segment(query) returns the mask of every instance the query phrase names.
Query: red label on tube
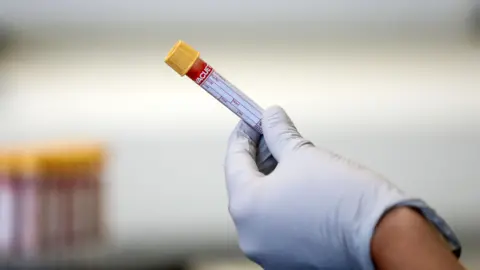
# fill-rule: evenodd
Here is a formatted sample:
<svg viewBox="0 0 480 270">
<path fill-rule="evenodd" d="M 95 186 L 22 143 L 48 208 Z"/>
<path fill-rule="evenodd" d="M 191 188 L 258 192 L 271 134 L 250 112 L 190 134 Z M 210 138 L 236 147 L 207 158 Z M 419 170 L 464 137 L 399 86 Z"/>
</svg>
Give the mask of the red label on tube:
<svg viewBox="0 0 480 270">
<path fill-rule="evenodd" d="M 213 68 L 204 61 L 201 59 L 199 57 L 187 73 L 186 75 L 191 79 L 197 83 L 199 85 L 201 85 L 208 77 L 213 71 Z"/>
</svg>

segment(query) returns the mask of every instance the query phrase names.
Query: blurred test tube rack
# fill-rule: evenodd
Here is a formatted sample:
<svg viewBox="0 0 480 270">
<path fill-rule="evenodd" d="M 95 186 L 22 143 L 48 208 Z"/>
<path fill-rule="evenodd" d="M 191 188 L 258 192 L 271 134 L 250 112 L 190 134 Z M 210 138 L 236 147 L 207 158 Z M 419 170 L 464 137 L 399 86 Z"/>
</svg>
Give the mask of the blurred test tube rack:
<svg viewBox="0 0 480 270">
<path fill-rule="evenodd" d="M 104 148 L 99 144 L 87 144 L 51 144 L 39 146 L 18 147 L 7 149 L 0 149 L 0 253 L 4 265 L 10 262 L 27 261 L 36 261 L 46 257 L 75 250 L 83 246 L 99 246 L 104 239 L 102 200 L 103 202 L 102 174 L 106 156 Z"/>
</svg>

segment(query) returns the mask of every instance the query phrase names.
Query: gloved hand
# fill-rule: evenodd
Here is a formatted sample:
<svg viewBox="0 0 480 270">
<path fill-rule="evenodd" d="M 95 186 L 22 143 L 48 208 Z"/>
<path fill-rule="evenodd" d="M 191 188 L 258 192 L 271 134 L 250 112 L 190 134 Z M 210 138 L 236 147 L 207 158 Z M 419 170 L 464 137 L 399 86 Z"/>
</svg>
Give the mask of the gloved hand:
<svg viewBox="0 0 480 270">
<path fill-rule="evenodd" d="M 225 168 L 229 201 L 229 209 L 237 230 L 240 247 L 246 256 L 266 269 L 280 270 L 285 269 L 374 269 L 370 255 L 370 243 L 377 221 L 391 208 L 400 205 L 409 205 L 417 208 L 439 229 L 455 248 L 459 248 L 458 241 L 445 223 L 422 201 L 410 197 L 376 173 L 326 150 L 317 147 L 301 136 L 283 109 L 279 107 L 272 107 L 265 111 L 262 123 L 265 141 L 274 158 L 261 159 L 258 164 L 257 149 L 260 136 L 245 123 L 240 122 L 230 137 Z"/>
</svg>

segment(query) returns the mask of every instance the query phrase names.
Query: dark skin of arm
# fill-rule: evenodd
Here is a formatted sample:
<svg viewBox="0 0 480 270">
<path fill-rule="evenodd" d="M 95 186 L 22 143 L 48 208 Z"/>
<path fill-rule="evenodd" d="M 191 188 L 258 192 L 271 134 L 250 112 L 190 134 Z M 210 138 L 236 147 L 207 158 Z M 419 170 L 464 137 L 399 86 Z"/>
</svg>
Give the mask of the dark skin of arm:
<svg viewBox="0 0 480 270">
<path fill-rule="evenodd" d="M 383 217 L 378 224 L 371 243 L 371 255 L 377 269 L 382 270 L 466 270 L 450 250 L 445 240 L 440 236 L 438 232 L 421 214 L 410 208 L 406 207 L 402 207 L 391 210 Z"/>
</svg>

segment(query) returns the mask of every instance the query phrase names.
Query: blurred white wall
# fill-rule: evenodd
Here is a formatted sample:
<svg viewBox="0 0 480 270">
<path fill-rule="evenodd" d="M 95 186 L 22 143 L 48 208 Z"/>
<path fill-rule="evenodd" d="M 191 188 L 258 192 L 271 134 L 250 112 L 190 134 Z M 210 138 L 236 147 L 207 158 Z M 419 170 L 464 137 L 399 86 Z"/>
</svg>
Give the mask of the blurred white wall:
<svg viewBox="0 0 480 270">
<path fill-rule="evenodd" d="M 409 0 L 400 1 L 360 0 L 356 1 L 344 0 L 337 1 L 317 0 L 298 0 L 294 2 L 287 0 L 263 0 L 225 1 L 205 0 L 201 2 L 190 0 L 178 1 L 154 0 L 118 1 L 114 0 L 103 0 L 65 1 L 45 0 L 39 5 L 27 0 L 8 1 L 4 0 L 0 4 L 0 15 L 7 20 L 14 21 L 20 25 L 30 26 L 34 24 L 73 23 L 85 24 L 103 22 L 162 22 L 185 21 L 239 21 L 243 22 L 247 20 L 262 21 L 351 21 L 357 20 L 368 21 L 396 21 L 403 22 L 415 20 L 426 22 L 455 21 L 462 20 L 461 16 L 474 0 L 425 0 L 421 1 Z"/>
<path fill-rule="evenodd" d="M 102 138 L 110 144 L 113 157 L 108 175 L 110 186 L 110 216 L 114 235 L 120 239 L 137 233 L 174 231 L 185 236 L 195 232 L 191 227 L 193 223 L 197 229 L 213 233 L 217 238 L 233 239 L 231 223 L 228 217 L 223 180 L 222 165 L 226 138 L 238 119 L 186 78 L 181 78 L 163 63 L 163 57 L 173 43 L 158 41 L 150 43 L 132 42 L 119 48 L 115 44 L 67 46 L 61 44 L 45 46 L 18 45 L 12 49 L 1 65 L 5 84 L 0 101 L 1 140 L 5 143 L 70 138 Z M 213 66 L 262 105 L 281 104 L 287 109 L 305 135 L 317 143 L 359 160 L 387 175 L 406 190 L 426 198 L 456 226 L 476 228 L 480 218 L 476 209 L 480 204 L 476 191 L 480 187 L 477 168 L 480 157 L 480 109 L 479 77 L 480 63 L 476 52 L 460 48 L 418 50 L 398 50 L 378 49 L 366 51 L 323 49 L 320 45 L 304 44 L 271 52 L 265 49 L 236 51 L 228 48 L 211 50 L 206 42 L 197 47 Z M 276 46 L 262 41 L 265 48 Z M 309 45 L 307 51 L 300 48 Z"/>
<path fill-rule="evenodd" d="M 480 163 L 480 54 L 461 40 L 447 39 L 417 43 L 397 37 L 390 42 L 373 40 L 361 44 L 355 38 L 336 40 L 318 38 L 329 25 L 316 18 L 341 22 L 350 9 L 359 18 L 391 20 L 395 18 L 406 23 L 416 21 L 419 29 L 426 20 L 438 29 L 454 29 L 450 31 L 440 31 L 441 35 L 452 37 L 461 32 L 464 15 L 468 13 L 465 1 L 395 1 L 396 5 L 364 0 L 357 8 L 346 2 L 305 1 L 293 6 L 279 0 L 273 8 L 265 1 L 243 1 L 241 7 L 234 3 L 206 1 L 200 12 L 189 11 L 181 15 L 193 16 L 194 25 L 182 24 L 174 27 L 175 15 L 181 12 L 184 2 L 154 2 L 141 1 L 134 5 L 127 1 L 116 2 L 117 12 L 108 12 L 107 1 L 62 2 L 46 1 L 44 5 L 32 9 L 27 1 L 0 1 L 0 16 L 17 31 L 10 45 L 0 56 L 0 143 L 6 144 L 59 139 L 102 139 L 110 146 L 111 158 L 106 175 L 109 187 L 108 218 L 114 243 L 160 245 L 184 239 L 190 243 L 215 243 L 235 245 L 235 234 L 228 214 L 222 167 L 227 137 L 238 119 L 186 78 L 181 78 L 163 63 L 164 56 L 177 39 L 182 38 L 200 50 L 203 57 L 227 78 L 264 107 L 274 104 L 284 105 L 304 135 L 316 143 L 358 160 L 382 173 L 407 191 L 425 198 L 458 230 L 464 242 L 475 243 L 479 240 L 480 175 L 477 168 Z M 118 22 L 116 30 L 103 32 L 94 27 L 73 31 L 65 24 L 86 23 L 90 20 Z M 214 20 L 229 20 L 238 22 L 223 25 L 210 21 L 205 14 L 223 15 Z M 198 32 L 202 19 L 217 32 Z M 385 7 L 376 11 L 377 17 L 368 15 L 369 6 Z M 148 27 L 129 24 L 129 18 L 134 21 L 148 21 Z M 349 33 L 355 36 L 355 24 L 350 23 Z M 373 31 L 362 31 L 366 36 Z M 245 21 L 246 14 L 253 16 Z"/>
</svg>

